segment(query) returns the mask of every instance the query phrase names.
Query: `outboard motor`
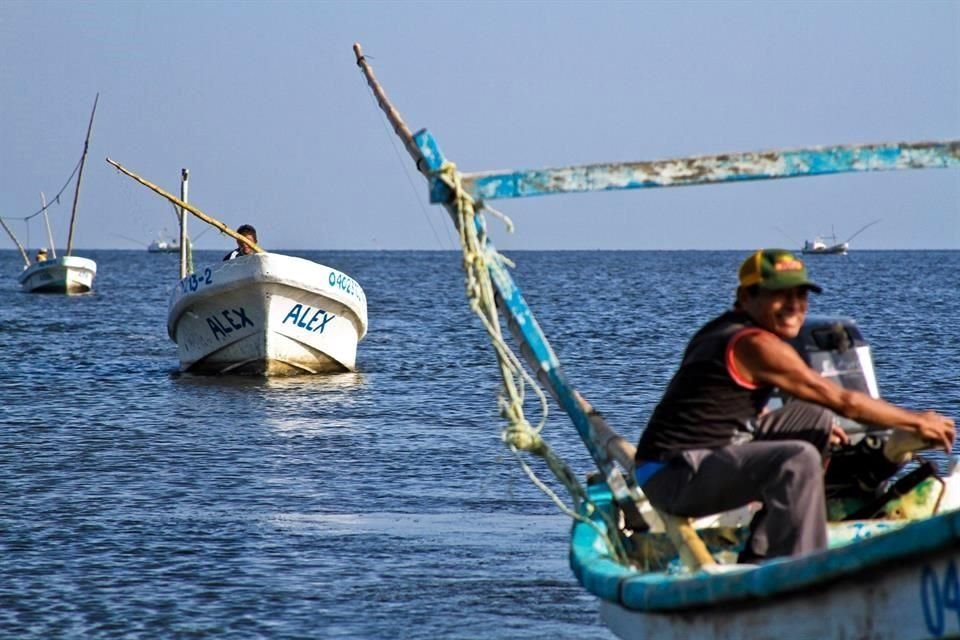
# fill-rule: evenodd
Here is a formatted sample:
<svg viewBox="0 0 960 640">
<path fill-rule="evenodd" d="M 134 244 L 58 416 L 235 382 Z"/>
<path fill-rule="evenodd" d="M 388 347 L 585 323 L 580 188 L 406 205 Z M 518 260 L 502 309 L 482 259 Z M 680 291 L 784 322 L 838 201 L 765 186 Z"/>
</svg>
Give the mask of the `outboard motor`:
<svg viewBox="0 0 960 640">
<path fill-rule="evenodd" d="M 903 461 L 890 458 L 884 447 L 893 430 L 857 422 L 838 416 L 838 420 L 850 439 L 850 444 L 832 449 L 825 477 L 825 485 L 831 519 L 861 519 L 875 516 L 891 496 L 904 493 L 934 473 L 928 462 L 895 483 L 888 482 L 901 468 Z M 878 399 L 879 393 L 870 348 L 854 321 L 846 317 L 809 316 L 799 334 L 790 342 L 812 369 L 844 388 L 856 390 Z"/>
<path fill-rule="evenodd" d="M 790 342 L 812 369 L 844 388 L 860 391 L 877 399 L 879 394 L 870 348 L 855 322 L 851 318 L 830 316 L 808 316 L 799 334 Z M 870 425 L 865 425 L 845 418 L 839 417 L 842 426 L 854 445 L 868 433 L 889 431 L 885 429 Z"/>
</svg>

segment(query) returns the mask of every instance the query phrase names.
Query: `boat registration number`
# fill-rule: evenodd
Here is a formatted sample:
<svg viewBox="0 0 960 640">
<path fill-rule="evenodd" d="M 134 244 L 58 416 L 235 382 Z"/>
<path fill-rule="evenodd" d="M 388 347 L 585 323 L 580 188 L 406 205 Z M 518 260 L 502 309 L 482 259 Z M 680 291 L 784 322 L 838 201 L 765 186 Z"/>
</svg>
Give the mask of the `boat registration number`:
<svg viewBox="0 0 960 640">
<path fill-rule="evenodd" d="M 213 283 L 212 275 L 212 271 L 209 267 L 204 269 L 201 274 L 193 273 L 181 280 L 179 284 L 180 288 L 183 293 L 192 292 L 196 291 L 202 287 Z"/>
<path fill-rule="evenodd" d="M 949 618 L 956 620 L 957 629 L 960 625 L 960 578 L 955 561 L 951 559 L 947 564 L 925 565 L 922 570 L 921 583 L 921 600 L 924 618 L 928 632 L 934 637 L 944 636 L 949 625 Z"/>
</svg>

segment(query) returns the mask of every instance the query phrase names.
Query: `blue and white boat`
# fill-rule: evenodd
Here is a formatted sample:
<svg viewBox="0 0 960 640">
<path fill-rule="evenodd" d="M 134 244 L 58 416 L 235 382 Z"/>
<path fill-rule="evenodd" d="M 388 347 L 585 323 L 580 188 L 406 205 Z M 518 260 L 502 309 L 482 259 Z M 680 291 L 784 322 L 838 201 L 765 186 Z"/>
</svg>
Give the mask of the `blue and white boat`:
<svg viewBox="0 0 960 640">
<path fill-rule="evenodd" d="M 570 494 L 572 505 L 561 507 L 572 516 L 569 562 L 580 585 L 599 599 L 602 620 L 617 636 L 627 639 L 712 639 L 857 638 L 922 639 L 960 636 L 960 478 L 951 465 L 934 465 L 915 452 L 925 444 L 855 423 L 844 425 L 864 459 L 898 465 L 915 456 L 915 468 L 871 487 L 844 486 L 843 474 L 828 482 L 830 546 L 826 551 L 754 565 L 734 564 L 755 506 L 694 521 L 654 512 L 633 479 L 633 446 L 619 436 L 572 385 L 508 270 L 509 262 L 497 252 L 486 234 L 484 212 L 490 200 L 562 193 L 709 184 L 869 171 L 960 167 L 960 141 L 833 146 L 525 171 L 462 173 L 447 160 L 429 131 L 411 132 L 387 97 L 357 43 L 354 48 L 358 64 L 386 116 L 428 183 L 431 202 L 444 205 L 460 233 L 470 301 L 494 345 L 503 382 L 500 414 L 508 421 L 502 437 L 511 449 L 540 455 Z M 810 318 L 795 346 L 816 370 L 877 397 L 878 393 L 868 346 L 851 319 Z M 525 418 L 522 390 L 536 382 L 550 394 L 570 418 L 598 469 L 583 485 Z M 520 346 L 516 357 L 505 340 L 504 324 Z"/>
</svg>

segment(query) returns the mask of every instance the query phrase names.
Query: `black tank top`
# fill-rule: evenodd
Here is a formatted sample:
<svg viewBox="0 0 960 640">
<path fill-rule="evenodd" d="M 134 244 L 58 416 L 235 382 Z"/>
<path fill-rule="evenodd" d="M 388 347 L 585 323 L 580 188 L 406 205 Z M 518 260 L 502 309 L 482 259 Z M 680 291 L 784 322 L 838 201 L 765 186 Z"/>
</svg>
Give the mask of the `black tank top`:
<svg viewBox="0 0 960 640">
<path fill-rule="evenodd" d="M 729 311 L 709 322 L 696 333 L 686 348 L 681 365 L 669 384 L 659 404 L 655 409 L 639 442 L 636 455 L 638 461 L 664 459 L 664 454 L 674 451 L 699 448 L 715 448 L 730 444 L 736 434 L 748 430 L 748 422 L 756 417 L 769 398 L 773 387 L 750 388 L 734 380 L 727 367 L 726 359 L 728 346 L 732 338 L 744 329 L 755 326 L 747 315 L 738 311 Z"/>
</svg>

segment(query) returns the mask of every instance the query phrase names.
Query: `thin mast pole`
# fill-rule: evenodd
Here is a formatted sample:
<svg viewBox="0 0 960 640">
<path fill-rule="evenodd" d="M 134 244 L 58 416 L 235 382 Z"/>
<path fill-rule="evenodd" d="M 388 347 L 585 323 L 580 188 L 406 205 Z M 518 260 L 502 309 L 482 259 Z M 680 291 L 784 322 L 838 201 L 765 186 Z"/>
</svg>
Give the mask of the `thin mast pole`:
<svg viewBox="0 0 960 640">
<path fill-rule="evenodd" d="M 24 248 L 8 226 L 6 224 L 3 220 L 3 218 L 0 218 L 0 224 L 10 237 L 13 241 L 19 250 L 24 260 L 26 266 L 30 267 L 30 261 L 28 256 Z"/>
<path fill-rule="evenodd" d="M 372 69 L 366 61 L 359 43 L 354 43 L 353 48 L 357 60 L 357 64 L 361 69 L 376 99 L 377 103 L 392 125 L 396 134 L 400 138 L 409 154 L 415 162 L 418 170 L 426 176 L 428 175 L 422 161 L 423 157 L 413 138 L 412 133 L 390 101 L 385 92 L 377 81 Z"/>
<path fill-rule="evenodd" d="M 233 230 L 225 224 L 208 215 L 196 208 L 141 177 L 109 158 L 105 158 L 107 162 L 121 172 L 181 208 L 189 212 L 227 235 L 248 245 L 257 253 L 265 253 L 264 249 L 255 242 Z"/>
<path fill-rule="evenodd" d="M 99 93 L 97 93 L 89 121 L 83 152 L 77 178 L 77 182 L 75 192 L 72 209 L 66 251 L 66 255 L 70 256 L 72 252 L 72 248 L 76 216 L 81 183 L 85 161 L 87 155 L 94 117 L 99 97 Z"/>
<path fill-rule="evenodd" d="M 56 251 L 48 216 L 44 192 L 40 192 L 41 198 L 43 214 L 46 227 L 51 254 L 51 258 L 56 258 Z"/>
<path fill-rule="evenodd" d="M 187 274 L 187 253 L 188 249 L 187 244 L 187 217 L 183 207 L 179 207 L 180 231 L 179 245 L 180 249 L 180 278 L 183 279 Z M 181 169 L 181 199 L 184 203 L 188 201 L 188 191 L 189 171 L 186 167 Z"/>
</svg>

